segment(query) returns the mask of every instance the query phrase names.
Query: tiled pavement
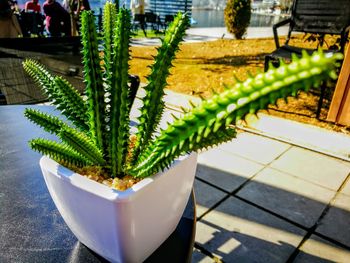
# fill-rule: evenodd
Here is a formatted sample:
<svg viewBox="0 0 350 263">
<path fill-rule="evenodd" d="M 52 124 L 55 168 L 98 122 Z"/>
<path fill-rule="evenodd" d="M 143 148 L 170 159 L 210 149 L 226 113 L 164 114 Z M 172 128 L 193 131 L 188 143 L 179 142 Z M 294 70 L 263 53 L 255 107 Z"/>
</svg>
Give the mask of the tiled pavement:
<svg viewBox="0 0 350 263">
<path fill-rule="evenodd" d="M 281 130 L 301 125 L 295 129 L 307 133 L 310 139 L 313 134 L 320 139 L 307 143 L 306 146 L 316 150 L 312 150 L 294 144 L 291 139 L 286 142 L 249 132 L 241 131 L 234 140 L 199 154 L 196 177 L 194 186 L 197 206 L 197 217 L 195 247 L 192 258 L 192 262 L 305 262 L 350 262 L 350 161 L 333 157 L 328 154 L 319 153 L 318 145 L 328 138 L 318 136 L 319 130 L 315 131 L 306 125 L 274 118 L 273 125 Z M 165 100 L 167 105 L 175 108 L 180 105 L 188 107 L 188 97 L 167 90 Z M 327 137 L 336 143 L 350 144 L 350 137 L 335 138 Z M 165 119 L 172 118 L 167 110 Z M 299 145 L 306 143 L 299 139 Z M 277 134 L 272 134 L 277 138 Z"/>
<path fill-rule="evenodd" d="M 197 203 L 197 225 L 195 249 L 192 258 L 194 262 L 350 262 L 350 162 L 343 159 L 349 159 L 350 147 L 350 139 L 305 125 L 298 126 L 290 122 L 285 122 L 281 126 L 278 119 L 270 118 L 261 118 L 259 122 L 252 126 L 265 134 L 288 142 L 283 142 L 247 132 L 239 134 L 237 139 L 219 147 L 200 154 L 195 182 L 195 191 Z M 208 29 L 192 29 L 187 41 L 191 41 L 191 36 L 209 36 L 213 39 L 230 36 L 225 32 L 215 29 L 208 33 Z M 253 28 L 248 34 L 247 38 L 259 37 L 262 29 L 255 32 Z M 263 34 L 269 35 L 271 32 L 266 29 Z M 179 101 L 178 97 L 172 95 L 173 100 Z M 310 150 L 295 145 L 305 146 L 314 150 Z"/>
<path fill-rule="evenodd" d="M 193 254 L 193 262 L 216 262 L 220 260 L 224 262 L 350 262 L 350 162 L 345 161 L 289 144 L 247 132 L 238 133 L 237 139 L 213 149 L 199 154 L 197 172 L 195 182 L 195 190 L 197 205 L 197 225 L 195 250 Z"/>
</svg>

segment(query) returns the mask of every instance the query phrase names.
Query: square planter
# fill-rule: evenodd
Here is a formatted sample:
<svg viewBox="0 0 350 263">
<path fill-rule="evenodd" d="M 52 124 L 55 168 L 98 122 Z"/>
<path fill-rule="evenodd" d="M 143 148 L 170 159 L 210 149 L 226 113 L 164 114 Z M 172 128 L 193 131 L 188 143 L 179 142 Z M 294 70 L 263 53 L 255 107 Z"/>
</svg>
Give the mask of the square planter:
<svg viewBox="0 0 350 263">
<path fill-rule="evenodd" d="M 198 154 L 192 153 L 176 160 L 170 168 L 153 176 L 144 179 L 125 191 L 119 191 L 89 179 L 70 170 L 60 165 L 56 162 L 45 156 L 41 158 L 40 164 L 45 181 L 51 196 L 57 208 L 68 226 L 79 241 L 98 254 L 112 262 L 141 262 L 153 253 L 170 235 L 175 229 L 184 211 L 193 186 Z"/>
</svg>

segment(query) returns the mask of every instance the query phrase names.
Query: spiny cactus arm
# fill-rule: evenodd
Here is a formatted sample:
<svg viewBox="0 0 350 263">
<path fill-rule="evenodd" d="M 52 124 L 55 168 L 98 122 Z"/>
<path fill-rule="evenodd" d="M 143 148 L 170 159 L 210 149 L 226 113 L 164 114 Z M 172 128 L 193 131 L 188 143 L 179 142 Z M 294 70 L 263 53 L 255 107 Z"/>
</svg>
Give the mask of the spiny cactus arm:
<svg viewBox="0 0 350 263">
<path fill-rule="evenodd" d="M 192 139 L 182 141 L 182 145 L 178 145 L 180 146 L 172 149 L 173 152 L 164 153 L 164 155 L 168 155 L 168 157 L 164 158 L 160 166 L 161 167 L 153 167 L 156 169 L 151 172 L 151 174 L 154 174 L 160 170 L 165 170 L 163 169 L 169 168 L 174 159 L 173 156 L 178 156 L 186 152 L 195 151 L 199 151 L 210 148 L 229 141 L 236 137 L 237 132 L 234 127 L 221 127 L 217 132 L 211 133 L 208 137 L 204 138 L 196 137 L 200 138 L 198 142 Z M 184 150 L 186 149 L 192 149 L 190 150 Z"/>
<path fill-rule="evenodd" d="M 210 134 L 206 138 L 193 135 L 191 137 L 189 140 L 183 140 L 179 143 L 178 147 L 174 147 L 170 148 L 165 151 L 158 154 L 153 151 L 156 151 L 152 146 L 147 149 L 145 156 L 150 156 L 154 154 L 154 158 L 158 160 L 156 165 L 141 165 L 130 170 L 128 173 L 136 177 L 146 177 L 154 174 L 161 170 L 168 168 L 172 163 L 175 158 L 186 152 L 198 151 L 221 144 L 230 140 L 236 137 L 237 131 L 233 128 L 227 127 L 223 127 L 218 130 Z M 139 157 L 143 159 L 143 156 Z M 198 138 L 200 138 L 197 143 Z M 142 163 L 142 160 L 139 162 Z"/>
<path fill-rule="evenodd" d="M 93 163 L 72 149 L 67 145 L 53 141 L 48 140 L 40 138 L 29 140 L 29 144 L 32 149 L 44 155 L 46 155 L 58 162 L 69 166 L 71 165 L 81 167 L 92 164 Z"/>
<path fill-rule="evenodd" d="M 263 109 L 270 103 L 274 104 L 280 98 L 285 98 L 288 96 L 296 96 L 298 91 L 302 90 L 308 91 L 312 85 L 319 85 L 323 80 L 336 77 L 334 69 L 337 65 L 336 61 L 341 58 L 340 53 L 332 56 L 324 55 L 320 50 L 310 57 L 305 53 L 302 58 L 294 61 L 288 65 L 283 65 L 276 69 L 271 69 L 266 73 L 257 75 L 254 79 L 249 78 L 245 82 L 236 84 L 233 89 L 229 89 L 218 95 L 214 95 L 211 99 L 204 101 L 199 106 L 183 116 L 181 119 L 177 120 L 165 130 L 162 131 L 160 135 L 140 158 L 138 164 L 128 172 L 135 176 L 143 177 L 151 175 L 156 171 L 163 169 L 174 159 L 184 152 L 191 151 L 196 147 L 191 146 L 196 144 L 226 126 L 245 117 L 249 113 L 256 113 L 258 110 Z"/>
<path fill-rule="evenodd" d="M 87 105 L 80 96 L 77 90 L 71 85 L 67 81 L 60 77 L 56 77 L 49 72 L 43 65 L 36 61 L 29 59 L 23 62 L 23 66 L 25 70 L 41 87 L 52 103 L 71 121 L 79 128 L 85 131 L 89 130 L 88 129 L 88 124 Z"/>
<path fill-rule="evenodd" d="M 96 146 L 93 141 L 84 134 L 77 131 L 71 128 L 63 128 L 58 135 L 61 139 L 64 142 L 77 152 L 83 156 L 91 162 L 91 163 L 99 165 L 105 165 L 105 161 L 103 157 L 102 152 Z"/>
<path fill-rule="evenodd" d="M 116 9 L 116 5 L 110 2 L 106 2 L 106 3 L 104 7 L 103 18 L 103 44 L 104 48 L 103 52 L 104 68 L 104 77 L 107 83 L 110 85 L 111 78 L 111 74 L 112 52 L 112 47 L 114 36 L 114 30 L 116 26 L 116 20 L 117 14 Z"/>
<path fill-rule="evenodd" d="M 91 139 L 87 137 L 83 134 L 71 128 L 66 124 L 56 117 L 39 111 L 34 109 L 26 108 L 24 115 L 30 120 L 41 127 L 46 131 L 57 135 L 64 141 L 74 149 L 88 160 L 90 160 L 90 163 L 104 164 L 105 162 L 102 155 L 100 151 L 94 144 Z"/>
<path fill-rule="evenodd" d="M 89 122 L 90 132 L 94 141 L 98 148 L 104 151 L 107 148 L 105 142 L 103 134 L 106 129 L 106 125 L 105 120 L 106 116 L 105 95 L 102 72 L 100 62 L 101 62 L 99 54 L 98 46 L 97 33 L 93 13 L 90 11 L 84 11 L 81 15 L 81 22 L 82 20 L 81 30 L 83 49 L 83 55 L 84 77 L 86 84 L 86 91 L 88 99 L 89 117 Z M 104 156 L 107 153 L 103 152 Z"/>
<path fill-rule="evenodd" d="M 128 150 L 129 138 L 129 118 L 130 108 L 129 95 L 128 78 L 129 80 L 128 72 L 130 29 L 131 25 L 130 18 L 130 12 L 122 7 L 119 12 L 117 18 L 117 26 L 115 29 L 113 59 L 113 64 L 112 69 L 113 75 L 111 83 L 110 98 L 110 142 L 109 155 L 111 162 L 111 172 L 114 178 L 116 176 L 120 177 L 124 175 L 124 168 Z"/>
<path fill-rule="evenodd" d="M 54 97 L 60 98 L 60 103 L 56 106 L 59 111 L 71 121 L 76 127 L 85 132 L 89 132 L 88 120 L 89 120 L 87 112 L 89 111 L 87 105 L 78 92 L 71 84 L 61 77 L 55 77 L 54 81 L 56 86 L 55 93 Z"/>
<path fill-rule="evenodd" d="M 210 136 L 203 138 L 198 137 L 196 138 L 197 142 L 192 142 L 192 140 L 187 140 L 193 144 L 186 146 L 193 151 L 199 151 L 205 149 L 209 147 L 217 146 L 218 145 L 229 141 L 236 137 L 237 133 L 236 129 L 233 127 L 221 127 L 217 132 L 210 134 Z M 179 147 L 180 150 L 183 147 Z M 173 161 L 170 161 L 169 165 Z"/>
<path fill-rule="evenodd" d="M 40 63 L 39 62 L 32 59 L 25 59 L 22 64 L 24 69 L 29 76 L 40 86 L 48 97 L 50 101 L 54 100 L 56 98 L 52 98 L 51 93 L 54 91 L 55 87 L 54 80 L 54 76 Z"/>
<path fill-rule="evenodd" d="M 41 127 L 46 131 L 52 134 L 54 134 L 58 135 L 60 131 L 63 127 L 68 127 L 68 125 L 66 124 L 57 117 L 48 114 L 35 109 L 27 108 L 26 108 L 24 112 L 24 116 L 30 120 L 32 122 Z"/>
<path fill-rule="evenodd" d="M 143 105 L 141 109 L 141 114 L 138 120 L 139 124 L 137 128 L 138 130 L 136 135 L 137 139 L 133 153 L 133 158 L 135 162 L 138 157 L 139 153 L 146 147 L 157 127 L 161 118 L 164 108 L 164 103 L 162 100 L 164 93 L 164 89 L 167 84 L 166 80 L 169 75 L 169 71 L 172 66 L 172 62 L 175 57 L 175 53 L 179 50 L 179 44 L 185 34 L 186 29 L 189 27 L 189 19 L 187 15 L 179 13 L 175 18 L 173 22 L 169 27 L 162 42 L 162 46 L 158 48 L 158 52 L 155 58 L 155 62 L 151 67 L 151 74 L 147 77 L 148 83 L 145 88 L 146 94 L 143 100 Z"/>
</svg>

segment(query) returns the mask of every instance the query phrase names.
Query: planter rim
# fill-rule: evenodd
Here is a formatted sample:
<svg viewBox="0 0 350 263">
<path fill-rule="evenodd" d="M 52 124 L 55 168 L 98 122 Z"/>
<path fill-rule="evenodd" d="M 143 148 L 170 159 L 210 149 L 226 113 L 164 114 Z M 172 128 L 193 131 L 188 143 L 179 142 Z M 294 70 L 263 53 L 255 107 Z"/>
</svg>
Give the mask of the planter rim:
<svg viewBox="0 0 350 263">
<path fill-rule="evenodd" d="M 58 163 L 49 157 L 44 155 L 40 160 L 40 166 L 45 166 L 47 170 L 56 176 L 64 180 L 66 180 L 76 187 L 82 190 L 109 200 L 114 200 L 119 202 L 128 201 L 135 195 L 154 181 L 159 180 L 162 176 L 169 168 L 159 172 L 154 175 L 145 178 L 140 181 L 131 187 L 124 191 L 118 190 L 88 178 L 87 177 L 73 171 Z M 170 169 L 175 166 L 179 164 L 183 160 L 189 158 L 190 154 L 185 155 L 181 156 L 174 161 L 170 167 Z"/>
</svg>

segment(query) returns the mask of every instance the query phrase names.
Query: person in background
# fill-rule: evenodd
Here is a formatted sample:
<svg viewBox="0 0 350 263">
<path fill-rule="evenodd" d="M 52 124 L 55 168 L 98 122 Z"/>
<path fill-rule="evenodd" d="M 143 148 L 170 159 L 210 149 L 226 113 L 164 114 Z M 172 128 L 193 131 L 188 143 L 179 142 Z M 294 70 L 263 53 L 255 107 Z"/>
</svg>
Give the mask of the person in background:
<svg viewBox="0 0 350 263">
<path fill-rule="evenodd" d="M 25 4 L 25 12 L 33 12 L 40 13 L 41 11 L 41 7 L 39 3 L 38 4 L 38 0 L 33 0 L 31 1 L 27 1 Z"/>
<path fill-rule="evenodd" d="M 43 10 L 46 17 L 46 27 L 51 36 L 62 36 L 62 32 L 65 36 L 71 36 L 71 29 L 70 18 L 69 14 L 59 3 L 54 0 L 46 0 L 46 1 L 43 5 Z"/>
<path fill-rule="evenodd" d="M 62 6 L 68 11 L 70 15 L 72 34 L 72 36 L 76 36 L 79 35 L 80 25 L 80 14 L 82 11 L 86 11 L 91 10 L 90 5 L 88 0 L 63 0 Z"/>
<path fill-rule="evenodd" d="M 21 36 L 22 36 L 22 32 L 18 22 L 17 18 L 14 14 L 14 11 L 11 6 L 13 4 L 7 0 L 0 0 L 0 38 L 15 38 Z"/>
<path fill-rule="evenodd" d="M 132 12 L 133 15 L 137 14 L 141 14 L 144 15 L 145 13 L 145 1 L 143 0 L 131 0 L 130 3 L 130 8 Z"/>
<path fill-rule="evenodd" d="M 11 6 L 12 11 L 13 9 L 14 14 L 20 14 L 21 10 L 20 9 L 17 1 L 14 1 L 10 0 Z"/>
<path fill-rule="evenodd" d="M 80 5 L 80 11 L 82 11 L 87 10 L 85 11 L 91 10 L 90 5 L 88 0 L 80 0 L 81 4 Z M 78 9 L 78 0 L 76 0 L 74 1 L 74 5 L 75 7 L 77 11 Z"/>
<path fill-rule="evenodd" d="M 41 13 L 41 6 L 38 2 L 38 0 L 30 0 L 25 3 L 25 7 L 24 12 L 22 12 L 20 21 L 23 33 L 25 37 L 30 37 L 32 34 L 40 36 L 43 35 L 44 27 L 44 17 Z"/>
<path fill-rule="evenodd" d="M 71 12 L 71 11 L 75 13 L 86 10 L 86 11 L 91 10 L 90 5 L 88 0 L 63 0 L 62 4 L 65 9 L 69 12 Z"/>
</svg>

